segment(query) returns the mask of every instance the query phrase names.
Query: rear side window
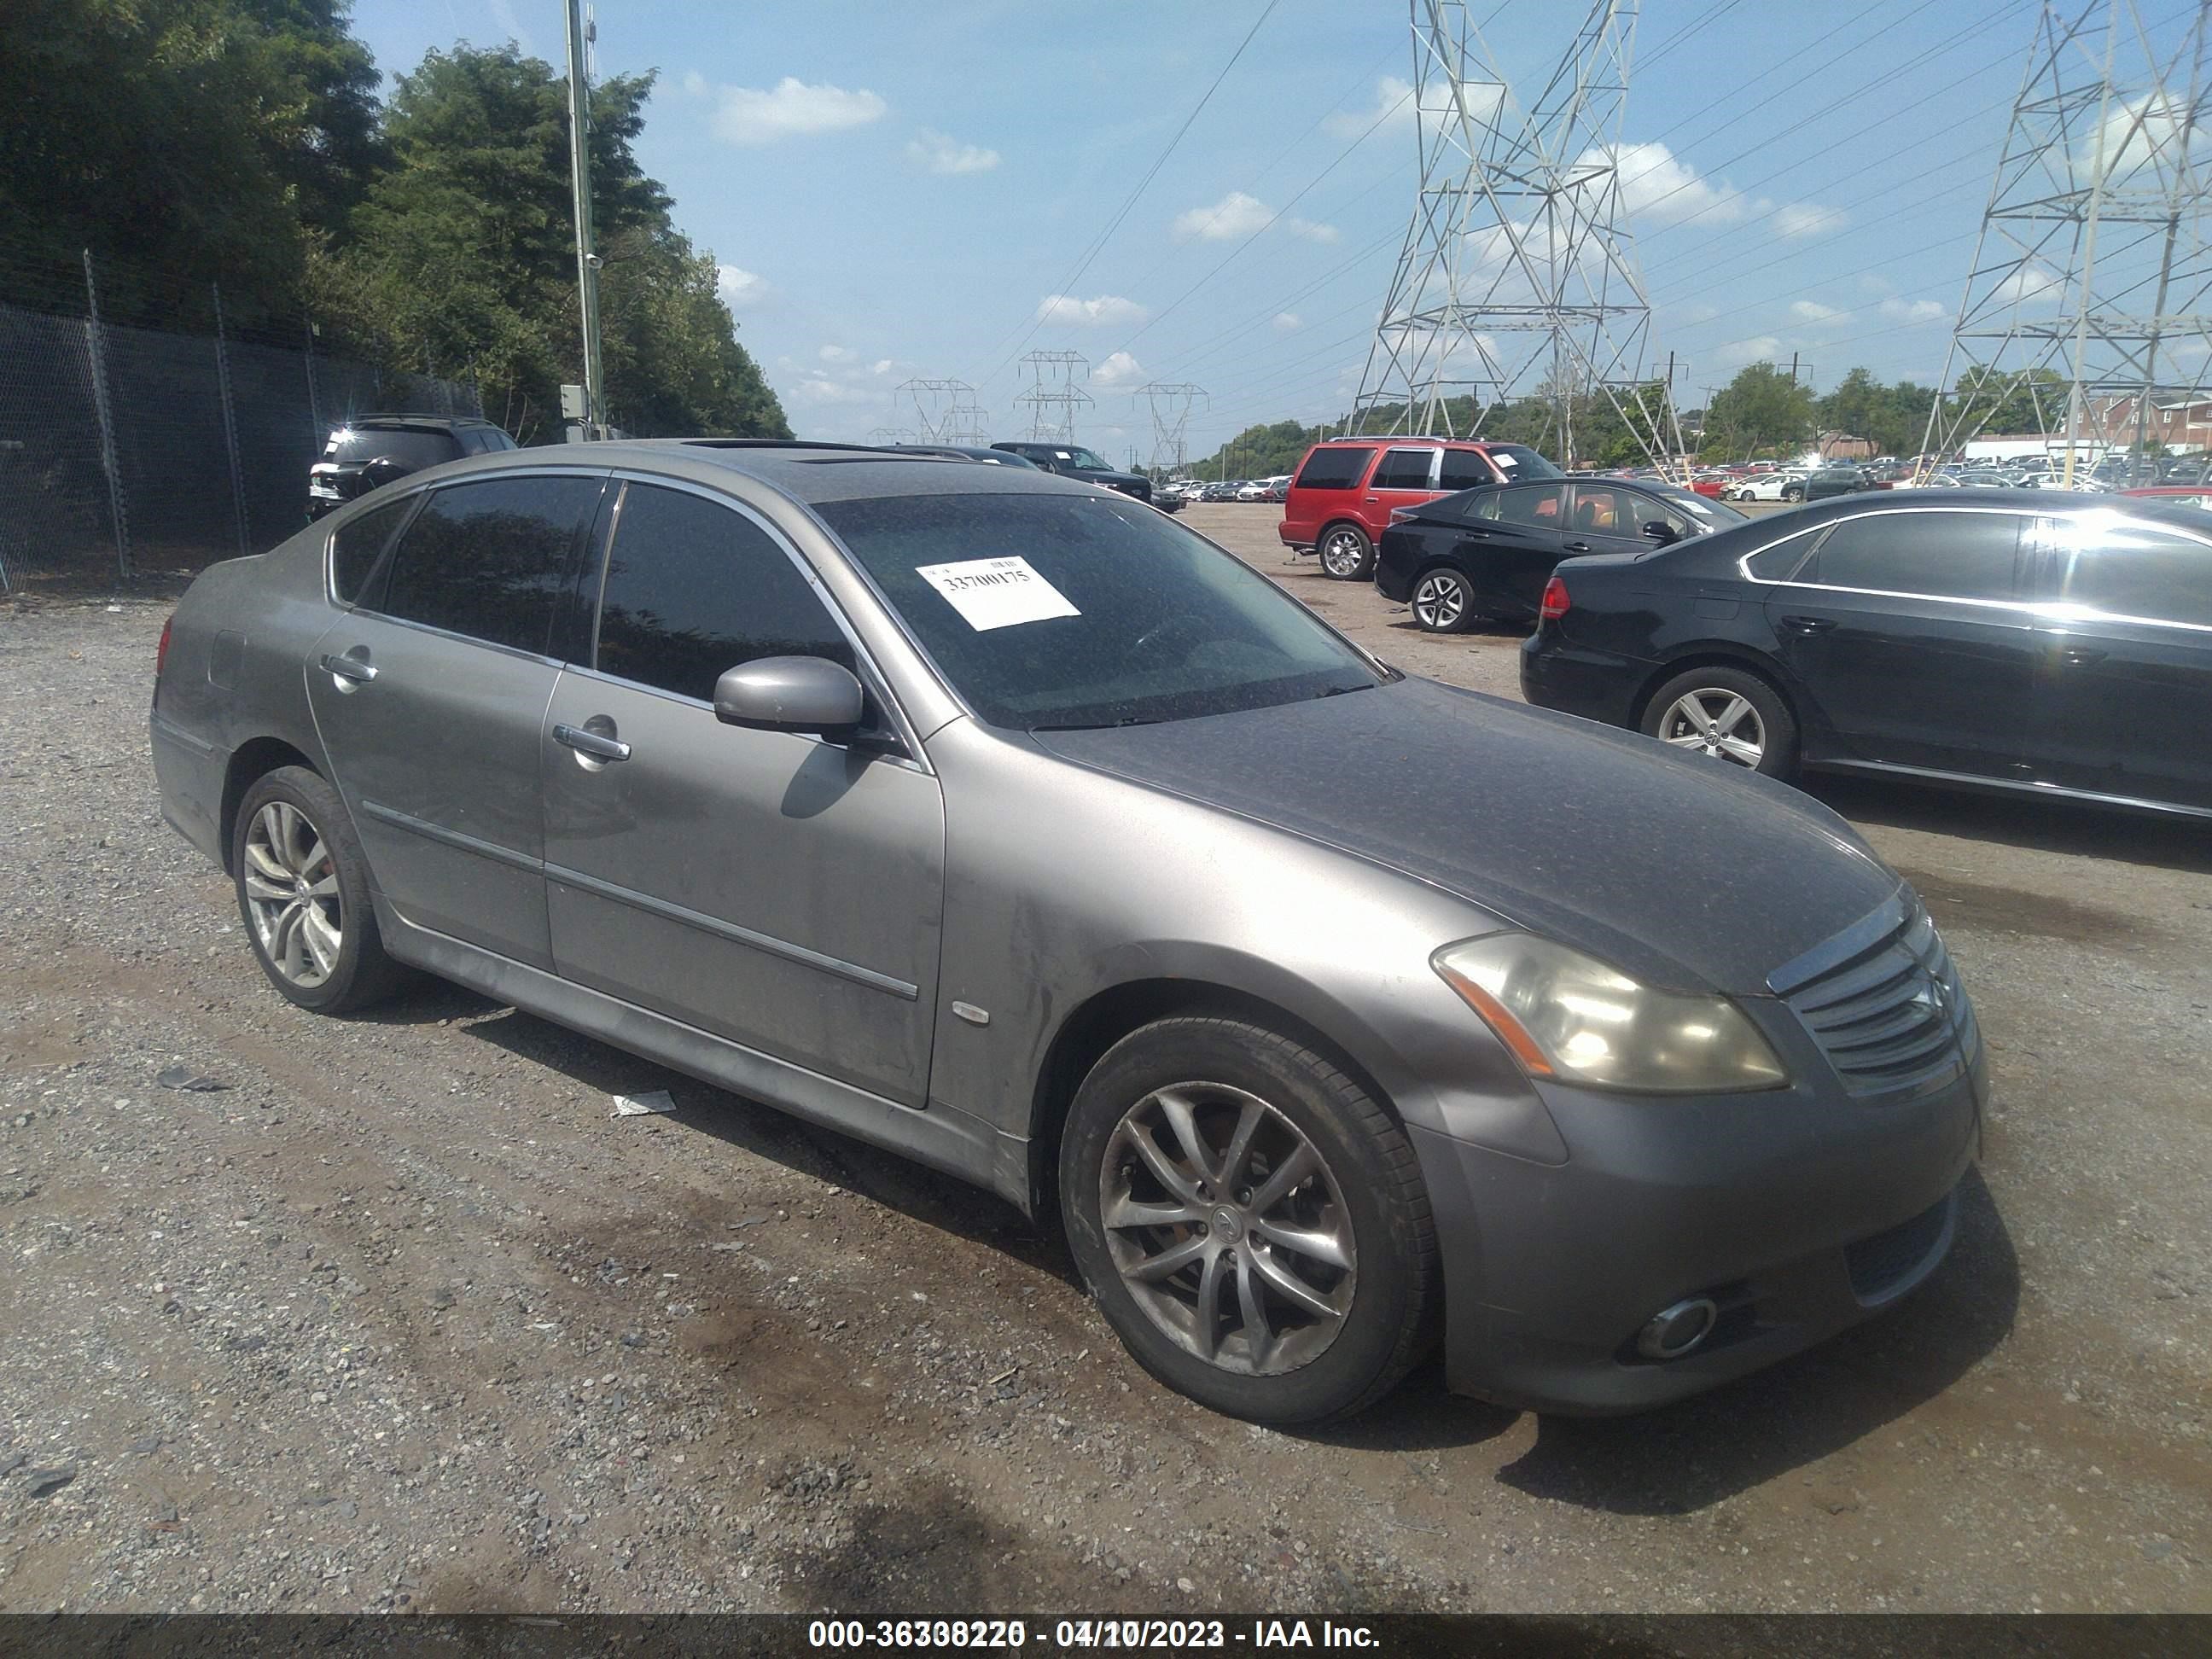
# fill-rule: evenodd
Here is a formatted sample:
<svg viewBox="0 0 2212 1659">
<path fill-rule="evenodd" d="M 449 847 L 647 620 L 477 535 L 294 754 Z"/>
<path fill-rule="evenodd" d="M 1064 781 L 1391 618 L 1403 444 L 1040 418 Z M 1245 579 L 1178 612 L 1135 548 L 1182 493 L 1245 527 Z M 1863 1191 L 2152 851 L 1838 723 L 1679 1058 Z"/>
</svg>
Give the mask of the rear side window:
<svg viewBox="0 0 2212 1659">
<path fill-rule="evenodd" d="M 2056 574 L 2058 599 L 2118 616 L 2212 626 L 2212 548 L 2184 537 L 2137 525 L 2103 526 L 2078 537 L 2069 533 L 2073 527 L 2061 524 L 2055 532 L 2058 549 Z"/>
<path fill-rule="evenodd" d="M 1376 467 L 1371 487 L 1378 489 L 1388 489 L 1425 490 L 1431 488 L 1430 474 L 1436 451 L 1428 448 L 1411 449 L 1393 449 L 1388 450 Z"/>
<path fill-rule="evenodd" d="M 463 452 L 456 434 L 445 429 L 373 428 L 354 429 L 347 427 L 331 434 L 323 459 L 344 465 L 363 465 L 374 459 L 389 459 L 408 471 L 418 471 L 459 458 Z"/>
<path fill-rule="evenodd" d="M 1548 530 L 1559 530 L 1563 520 L 1560 488 L 1539 486 L 1502 489 L 1471 499 L 1476 503 L 1475 517 L 1510 524 Z"/>
<path fill-rule="evenodd" d="M 1446 449 L 1443 454 L 1438 487 L 1448 491 L 1455 491 L 1497 482 L 1497 476 L 1480 453 L 1472 450 Z"/>
<path fill-rule="evenodd" d="M 458 484 L 435 490 L 408 528 L 394 554 L 383 610 L 391 616 L 538 654 L 545 653 L 552 616 L 574 545 L 602 491 L 602 479 L 570 476 L 516 478 Z"/>
<path fill-rule="evenodd" d="M 717 680 L 726 670 L 760 658 L 788 655 L 819 656 L 854 670 L 854 650 L 816 592 L 782 548 L 753 521 L 727 506 L 678 491 L 632 483 L 623 502 L 607 563 L 599 626 L 596 665 L 602 672 L 685 696 L 711 702 Z"/>
<path fill-rule="evenodd" d="M 1814 534 L 1798 534 L 1749 556 L 1747 566 L 1752 574 L 1764 580 L 1780 582 L 1789 581 L 1807 558 L 1818 538 Z"/>
<path fill-rule="evenodd" d="M 1831 529 L 1800 580 L 1826 586 L 1936 597 L 2004 601 L 2018 598 L 2017 552 L 2022 518 L 2010 514 L 1942 511 L 1873 514 L 1845 520 Z"/>
<path fill-rule="evenodd" d="M 333 532 L 331 547 L 331 578 L 333 594 L 340 603 L 351 604 L 359 599 L 383 550 L 415 503 L 411 497 L 381 506 L 370 512 L 350 518 Z"/>
<path fill-rule="evenodd" d="M 1310 454 L 1297 477 L 1297 487 L 1303 489 L 1345 489 L 1358 486 L 1375 453 L 1374 448 L 1352 445 L 1316 448 Z"/>
</svg>

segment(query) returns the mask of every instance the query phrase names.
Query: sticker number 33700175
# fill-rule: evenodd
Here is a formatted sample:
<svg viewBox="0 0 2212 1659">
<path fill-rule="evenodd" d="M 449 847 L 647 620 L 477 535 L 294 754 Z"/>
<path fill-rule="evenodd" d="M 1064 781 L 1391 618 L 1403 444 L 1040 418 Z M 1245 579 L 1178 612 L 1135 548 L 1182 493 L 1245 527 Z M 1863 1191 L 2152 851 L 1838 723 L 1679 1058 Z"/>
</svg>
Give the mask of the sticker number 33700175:
<svg viewBox="0 0 2212 1659">
<path fill-rule="evenodd" d="M 915 572 L 940 594 L 975 631 L 986 631 L 1007 626 L 1081 614 L 1062 594 L 1019 556 L 982 559 L 918 567 Z"/>
</svg>

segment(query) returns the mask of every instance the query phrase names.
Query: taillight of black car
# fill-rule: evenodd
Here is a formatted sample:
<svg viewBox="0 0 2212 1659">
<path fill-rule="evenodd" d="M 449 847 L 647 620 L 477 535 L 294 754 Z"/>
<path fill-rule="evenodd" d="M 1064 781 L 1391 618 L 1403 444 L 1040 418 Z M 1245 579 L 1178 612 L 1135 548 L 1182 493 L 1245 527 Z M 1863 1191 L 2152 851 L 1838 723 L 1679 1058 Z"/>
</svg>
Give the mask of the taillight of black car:
<svg viewBox="0 0 2212 1659">
<path fill-rule="evenodd" d="M 1553 621 L 1565 615 L 1571 607 L 1571 601 L 1565 579 L 1554 574 L 1548 581 L 1540 599 L 1540 616 L 1542 621 Z"/>
</svg>

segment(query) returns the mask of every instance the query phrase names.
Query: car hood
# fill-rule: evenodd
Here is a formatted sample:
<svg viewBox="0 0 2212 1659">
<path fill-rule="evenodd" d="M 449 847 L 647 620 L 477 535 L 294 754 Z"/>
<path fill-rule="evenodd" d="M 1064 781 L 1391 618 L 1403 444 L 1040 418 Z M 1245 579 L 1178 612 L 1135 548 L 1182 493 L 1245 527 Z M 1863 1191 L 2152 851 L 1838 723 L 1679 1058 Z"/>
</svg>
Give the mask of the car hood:
<svg viewBox="0 0 2212 1659">
<path fill-rule="evenodd" d="M 1865 916 L 1895 894 L 1901 881 L 1838 816 L 1785 786 L 1607 726 L 1413 678 L 1371 690 L 1259 710 L 1135 727 L 1035 734 L 1058 757 L 1302 836 L 1449 890 L 1517 926 L 1588 951 L 1655 988 L 1763 995 L 1769 973 Z"/>
<path fill-rule="evenodd" d="M 1149 491 L 1152 487 L 1149 480 L 1139 476 L 1120 471 L 1085 470 L 1078 475 L 1083 482 L 1098 484 L 1118 489 L 1132 486 L 1140 487 Z"/>
</svg>

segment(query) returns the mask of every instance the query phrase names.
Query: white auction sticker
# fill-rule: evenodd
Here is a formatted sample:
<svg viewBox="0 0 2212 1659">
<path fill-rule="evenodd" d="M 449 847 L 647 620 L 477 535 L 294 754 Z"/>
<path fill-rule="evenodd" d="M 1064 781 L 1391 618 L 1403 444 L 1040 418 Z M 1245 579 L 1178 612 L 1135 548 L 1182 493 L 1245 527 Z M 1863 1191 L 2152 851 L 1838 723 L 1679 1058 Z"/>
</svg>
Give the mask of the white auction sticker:
<svg viewBox="0 0 2212 1659">
<path fill-rule="evenodd" d="M 915 571 L 950 603 L 975 631 L 987 631 L 1012 625 L 1081 614 L 1065 597 L 1023 559 L 1014 556 L 918 567 Z"/>
</svg>

